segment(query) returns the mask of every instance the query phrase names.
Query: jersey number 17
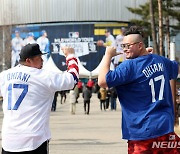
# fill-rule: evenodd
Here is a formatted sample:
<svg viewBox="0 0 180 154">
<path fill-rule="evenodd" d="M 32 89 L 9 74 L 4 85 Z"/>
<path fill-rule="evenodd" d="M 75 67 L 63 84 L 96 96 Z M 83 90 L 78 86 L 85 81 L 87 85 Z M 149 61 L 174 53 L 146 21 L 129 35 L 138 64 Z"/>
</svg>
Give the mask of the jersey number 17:
<svg viewBox="0 0 180 154">
<path fill-rule="evenodd" d="M 28 85 L 26 84 L 9 84 L 8 89 L 8 110 L 17 110 L 20 105 L 22 102 L 24 98 L 28 91 Z M 23 89 L 19 96 L 19 97 L 16 102 L 14 106 L 13 107 L 12 109 L 12 93 L 13 89 Z"/>
<path fill-rule="evenodd" d="M 154 86 L 157 81 L 160 81 L 161 82 L 160 87 L 158 100 L 162 100 L 163 99 L 164 87 L 165 82 L 164 75 L 159 75 L 161 76 L 158 76 L 152 79 L 150 79 L 149 84 L 151 87 L 152 98 L 152 102 L 156 102 L 155 95 L 156 97 L 155 90 L 155 86 Z"/>
</svg>

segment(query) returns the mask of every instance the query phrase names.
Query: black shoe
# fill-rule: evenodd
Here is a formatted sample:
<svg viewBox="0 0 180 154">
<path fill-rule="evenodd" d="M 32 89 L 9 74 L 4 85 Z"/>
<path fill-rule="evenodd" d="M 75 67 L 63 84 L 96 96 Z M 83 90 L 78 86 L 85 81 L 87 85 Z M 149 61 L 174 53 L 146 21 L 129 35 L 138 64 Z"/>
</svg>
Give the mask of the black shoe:
<svg viewBox="0 0 180 154">
<path fill-rule="evenodd" d="M 51 111 L 56 111 L 56 109 L 52 108 Z"/>
</svg>

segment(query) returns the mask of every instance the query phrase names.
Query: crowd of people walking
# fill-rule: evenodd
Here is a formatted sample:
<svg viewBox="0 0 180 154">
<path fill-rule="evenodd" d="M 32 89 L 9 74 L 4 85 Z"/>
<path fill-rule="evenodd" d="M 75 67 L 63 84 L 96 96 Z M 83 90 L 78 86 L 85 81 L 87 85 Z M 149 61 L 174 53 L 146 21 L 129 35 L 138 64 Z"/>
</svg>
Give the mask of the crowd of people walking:
<svg viewBox="0 0 180 154">
<path fill-rule="evenodd" d="M 97 83 L 97 79 L 90 79 L 86 82 L 84 82 L 80 80 L 79 79 L 78 83 L 72 90 L 68 91 L 60 91 L 55 93 L 54 99 L 52 105 L 52 111 L 56 111 L 57 102 L 58 103 L 62 105 L 67 102 L 68 103 L 70 104 L 70 112 L 73 116 L 76 112 L 76 107 L 79 102 L 79 98 L 83 99 L 82 104 L 83 102 L 83 107 L 82 109 L 84 113 L 85 114 L 89 115 L 90 113 L 90 107 L 92 102 L 92 98 L 91 100 L 93 94 L 98 98 L 97 101 L 92 103 L 99 103 L 100 109 L 100 111 L 108 111 L 106 110 L 116 111 L 117 102 L 116 100 L 117 96 L 116 91 L 114 88 L 100 88 Z M 60 97 L 59 98 L 59 99 L 56 98 Z"/>
</svg>

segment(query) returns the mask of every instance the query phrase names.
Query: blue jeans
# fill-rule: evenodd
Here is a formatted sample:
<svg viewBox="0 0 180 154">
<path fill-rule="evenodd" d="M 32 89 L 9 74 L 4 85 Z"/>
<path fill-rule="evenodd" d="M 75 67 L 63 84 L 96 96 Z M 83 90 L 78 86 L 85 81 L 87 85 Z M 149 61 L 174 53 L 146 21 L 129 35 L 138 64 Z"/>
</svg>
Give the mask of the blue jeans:
<svg viewBox="0 0 180 154">
<path fill-rule="evenodd" d="M 111 110 L 116 110 L 116 98 L 112 97 L 110 98 L 111 104 Z"/>
</svg>

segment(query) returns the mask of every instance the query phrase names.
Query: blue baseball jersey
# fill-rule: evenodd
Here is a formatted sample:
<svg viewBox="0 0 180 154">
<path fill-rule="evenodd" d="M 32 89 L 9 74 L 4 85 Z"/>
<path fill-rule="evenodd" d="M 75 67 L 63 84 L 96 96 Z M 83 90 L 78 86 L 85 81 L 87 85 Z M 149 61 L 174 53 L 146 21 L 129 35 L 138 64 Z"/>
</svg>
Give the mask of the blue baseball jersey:
<svg viewBox="0 0 180 154">
<path fill-rule="evenodd" d="M 118 96 L 122 109 L 122 129 L 123 139 L 134 140 L 144 140 L 157 137 L 174 131 L 174 115 L 172 95 L 170 85 L 170 79 L 176 79 L 178 74 L 178 63 L 175 61 L 170 61 L 169 59 L 153 54 L 149 54 L 134 59 L 130 59 L 125 61 L 118 66 L 114 71 L 109 71 L 106 76 L 106 80 L 108 87 L 115 87 L 117 91 Z"/>
</svg>

